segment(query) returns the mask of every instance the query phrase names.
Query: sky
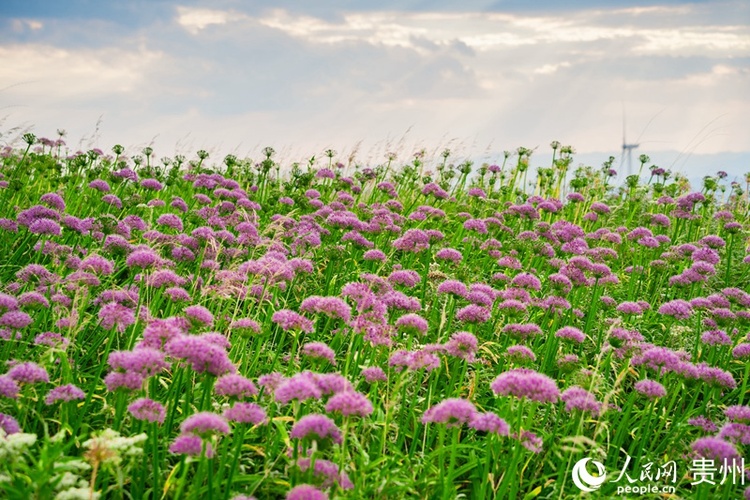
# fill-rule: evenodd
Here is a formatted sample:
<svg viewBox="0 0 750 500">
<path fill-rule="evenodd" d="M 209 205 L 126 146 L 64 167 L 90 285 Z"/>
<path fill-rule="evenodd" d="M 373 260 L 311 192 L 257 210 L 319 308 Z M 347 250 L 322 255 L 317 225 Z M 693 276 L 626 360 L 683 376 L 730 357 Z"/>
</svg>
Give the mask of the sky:
<svg viewBox="0 0 750 500">
<path fill-rule="evenodd" d="M 750 169 L 750 2 L 743 0 L 715 1 L 599 1 L 579 0 L 411 1 L 275 1 L 71 0 L 65 1 L 1 0 L 0 11 L 0 144 L 13 143 L 23 130 L 54 139 L 57 129 L 66 129 L 69 147 L 109 149 L 118 142 L 134 154 L 150 144 L 158 157 L 208 150 L 217 162 L 227 153 L 258 159 L 264 146 L 274 147 L 281 162 L 304 161 L 333 148 L 339 161 L 376 165 L 392 152 L 405 162 L 423 148 L 432 159 L 448 148 L 454 162 L 500 163 L 504 151 L 533 147 L 532 166 L 547 166 L 552 140 L 575 147 L 574 164 L 600 165 L 612 154 L 621 173 L 627 171 L 627 161 L 620 162 L 623 141 L 638 145 L 633 155 L 648 154 L 652 163 L 697 178 L 723 170 L 740 181 Z"/>
</svg>

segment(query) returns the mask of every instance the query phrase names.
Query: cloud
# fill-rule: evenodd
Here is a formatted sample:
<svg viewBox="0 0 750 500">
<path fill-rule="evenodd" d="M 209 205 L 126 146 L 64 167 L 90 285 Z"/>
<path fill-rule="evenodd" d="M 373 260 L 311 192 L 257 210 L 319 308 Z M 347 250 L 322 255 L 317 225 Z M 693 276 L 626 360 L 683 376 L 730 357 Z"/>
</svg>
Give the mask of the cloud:
<svg viewBox="0 0 750 500">
<path fill-rule="evenodd" d="M 197 34 L 202 30 L 209 26 L 216 25 L 223 25 L 232 20 L 237 20 L 237 13 L 219 10 L 178 6 L 177 9 L 177 23 L 193 35 Z"/>
<path fill-rule="evenodd" d="M 449 142 L 496 153 L 522 145 L 544 147 L 555 138 L 581 150 L 620 152 L 623 106 L 627 112 L 629 141 L 642 133 L 643 148 L 661 147 L 679 150 L 699 144 L 696 152 L 746 150 L 750 139 L 744 117 L 750 114 L 749 86 L 750 28 L 735 3 L 712 4 L 668 2 L 664 5 L 600 8 L 593 2 L 577 2 L 582 8 L 546 4 L 550 9 L 526 8 L 512 1 L 460 11 L 458 4 L 400 10 L 395 2 L 373 4 L 295 5 L 291 2 L 242 2 L 218 0 L 203 8 L 186 0 L 160 2 L 157 9 L 132 14 L 127 23 L 116 22 L 117 11 L 102 10 L 92 17 L 55 18 L 25 15 L 0 21 L 2 27 L 18 26 L 22 31 L 0 30 L 1 88 L 21 83 L 0 93 L 1 102 L 28 106 L 13 112 L 45 129 L 89 130 L 100 114 L 104 115 L 102 139 L 142 144 L 157 136 L 157 145 L 188 144 L 209 149 L 213 144 L 231 150 L 273 145 L 277 149 L 311 154 L 323 147 L 343 150 L 363 141 L 362 150 L 394 144 L 409 131 L 404 149 L 441 146 Z"/>
</svg>

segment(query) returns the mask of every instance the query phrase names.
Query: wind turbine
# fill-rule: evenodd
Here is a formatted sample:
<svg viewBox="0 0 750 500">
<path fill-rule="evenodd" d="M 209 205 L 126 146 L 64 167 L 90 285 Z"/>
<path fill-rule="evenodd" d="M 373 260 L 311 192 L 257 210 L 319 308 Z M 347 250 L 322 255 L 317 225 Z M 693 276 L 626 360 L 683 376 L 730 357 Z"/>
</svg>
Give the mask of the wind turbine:
<svg viewBox="0 0 750 500">
<path fill-rule="evenodd" d="M 626 178 L 631 175 L 633 175 L 632 156 L 632 151 L 638 147 L 640 143 L 636 143 L 628 144 L 626 138 L 626 120 L 624 106 L 623 104 L 623 134 L 622 151 L 620 161 L 620 168 L 622 169 L 623 162 L 627 154 L 627 173 Z"/>
</svg>

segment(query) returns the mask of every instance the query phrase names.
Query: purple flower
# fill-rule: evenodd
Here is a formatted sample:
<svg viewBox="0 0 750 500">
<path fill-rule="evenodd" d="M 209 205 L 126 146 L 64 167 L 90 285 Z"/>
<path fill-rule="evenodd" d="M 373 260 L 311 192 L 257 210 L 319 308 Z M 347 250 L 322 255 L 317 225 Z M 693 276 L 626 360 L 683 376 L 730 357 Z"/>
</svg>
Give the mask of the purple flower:
<svg viewBox="0 0 750 500">
<path fill-rule="evenodd" d="M 376 249 L 372 249 L 367 251 L 363 255 L 363 260 L 368 261 L 379 261 L 384 262 L 387 258 L 386 254 L 380 250 Z"/>
<path fill-rule="evenodd" d="M 8 327 L 17 330 L 23 329 L 33 323 L 33 319 L 26 313 L 22 311 L 9 311 L 0 316 L 0 326 Z"/>
<path fill-rule="evenodd" d="M 113 392 L 121 388 L 131 391 L 139 390 L 143 387 L 144 377 L 137 373 L 131 372 L 110 372 L 104 379 L 105 387 L 106 385 L 108 391 Z"/>
<path fill-rule="evenodd" d="M 90 271 L 98 273 L 102 275 L 111 275 L 114 271 L 114 263 L 110 260 L 96 254 L 92 254 L 87 256 L 78 266 L 78 270 L 85 271 Z"/>
<path fill-rule="evenodd" d="M 698 427 L 702 429 L 706 432 L 715 432 L 719 429 L 714 422 L 704 416 L 699 416 L 688 420 L 688 424 L 694 426 Z"/>
<path fill-rule="evenodd" d="M 339 485 L 344 490 L 352 489 L 354 486 L 348 476 L 345 472 L 339 472 L 338 466 L 332 462 L 324 459 L 316 458 L 314 466 L 314 472 L 315 476 L 321 478 L 323 488 Z M 296 465 L 303 471 L 309 470 L 311 463 L 310 458 L 299 458 Z"/>
<path fill-rule="evenodd" d="M 161 262 L 160 258 L 152 249 L 138 249 L 140 250 L 135 250 L 129 254 L 125 262 L 126 266 L 130 267 L 149 268 Z"/>
<path fill-rule="evenodd" d="M 736 422 L 750 423 L 750 406 L 738 405 L 728 406 L 724 411 L 725 415 L 729 420 Z"/>
<path fill-rule="evenodd" d="M 737 385 L 733 377 L 730 373 L 719 368 L 710 366 L 704 363 L 701 363 L 696 366 L 698 379 L 699 378 L 711 386 L 729 389 L 735 389 Z"/>
<path fill-rule="evenodd" d="M 451 294 L 460 297 L 465 297 L 468 293 L 468 289 L 465 284 L 459 281 L 455 280 L 446 280 L 439 285 L 437 289 L 437 293 L 442 294 Z"/>
<path fill-rule="evenodd" d="M 10 377 L 6 375 L 2 375 L 0 378 L 0 396 L 2 396 L 11 399 L 17 399 L 20 389 L 16 381 Z"/>
<path fill-rule="evenodd" d="M 385 373 L 381 368 L 377 367 L 368 367 L 363 369 L 361 373 L 362 375 L 368 383 L 373 383 L 377 381 L 387 381 L 387 377 Z"/>
<path fill-rule="evenodd" d="M 317 439 L 325 439 L 329 438 L 339 445 L 342 441 L 341 432 L 334 422 L 327 416 L 320 414 L 309 414 L 304 416 L 295 423 L 290 432 L 290 437 L 296 439 L 304 439 L 308 438 Z"/>
<path fill-rule="evenodd" d="M 469 323 L 483 323 L 489 321 L 491 315 L 491 311 L 484 307 L 474 304 L 470 304 L 457 311 L 455 316 L 457 320 Z"/>
<path fill-rule="evenodd" d="M 308 312 L 321 313 L 331 318 L 337 318 L 347 322 L 351 317 L 351 308 L 342 298 L 335 297 L 310 296 L 303 300 L 299 308 L 301 311 Z"/>
<path fill-rule="evenodd" d="M 681 299 L 677 299 L 665 303 L 659 308 L 658 312 L 664 315 L 671 316 L 677 319 L 688 319 L 692 313 L 692 307 L 689 302 Z"/>
<path fill-rule="evenodd" d="M 523 446 L 534 453 L 540 453 L 542 450 L 543 440 L 535 434 L 531 432 L 527 431 L 522 431 L 521 433 L 516 435 L 516 437 Z"/>
<path fill-rule="evenodd" d="M 214 319 L 213 315 L 206 307 L 199 305 L 193 305 L 185 308 L 184 312 L 187 318 L 191 320 L 191 322 L 197 323 L 205 326 L 209 328 L 213 325 Z"/>
<path fill-rule="evenodd" d="M 337 412 L 345 416 L 355 415 L 362 416 L 367 416 L 373 412 L 373 407 L 371 402 L 362 393 L 351 391 L 344 391 L 336 394 L 331 397 L 326 404 L 325 409 L 328 413 Z"/>
<path fill-rule="evenodd" d="M 179 435 L 169 447 L 169 452 L 176 454 L 184 454 L 192 456 L 200 456 L 203 451 L 203 440 L 197 435 L 188 434 L 188 435 Z M 205 451 L 207 459 L 213 457 L 213 450 L 210 443 L 206 442 L 206 449 Z"/>
<path fill-rule="evenodd" d="M 227 420 L 238 423 L 249 423 L 254 425 L 258 425 L 266 422 L 266 413 L 259 405 L 252 403 L 238 402 L 233 406 L 225 410 L 223 414 Z"/>
<path fill-rule="evenodd" d="M 145 178 L 140 181 L 140 184 L 143 188 L 156 191 L 160 191 L 164 186 L 156 179 L 150 178 Z"/>
<path fill-rule="evenodd" d="M 159 402 L 146 398 L 139 398 L 128 406 L 128 411 L 132 414 L 135 419 L 149 421 L 149 422 L 163 424 L 166 414 L 165 407 Z"/>
<path fill-rule="evenodd" d="M 178 231 L 183 231 L 183 224 L 182 220 L 178 215 L 174 214 L 163 214 L 157 219 L 156 223 L 159 225 L 168 227 L 174 229 Z"/>
<path fill-rule="evenodd" d="M 720 438 L 736 444 L 746 445 L 750 444 L 750 425 L 739 423 L 726 423 L 721 429 L 718 436 Z"/>
<path fill-rule="evenodd" d="M 107 204 L 114 206 L 119 209 L 122 209 L 122 202 L 119 197 L 113 194 L 107 194 L 103 196 L 102 195 L 101 201 Z"/>
<path fill-rule="evenodd" d="M 447 353 L 452 356 L 464 359 L 468 361 L 474 361 L 476 352 L 478 348 L 478 340 L 471 332 L 460 331 L 454 333 L 448 342 L 444 346 Z"/>
<path fill-rule="evenodd" d="M 59 236 L 61 233 L 61 228 L 59 224 L 53 220 L 44 218 L 40 218 L 33 221 L 29 226 L 29 231 L 34 234 L 47 235 L 52 235 Z"/>
<path fill-rule="evenodd" d="M 695 454 L 704 458 L 711 459 L 720 464 L 724 463 L 725 460 L 730 463 L 734 460 L 740 460 L 740 455 L 734 445 L 718 437 L 704 437 L 698 439 L 691 444 L 691 449 Z"/>
<path fill-rule="evenodd" d="M 17 433 L 21 431 L 20 427 L 17 421 L 11 416 L 0 412 L 0 427 L 7 435 Z"/>
<path fill-rule="evenodd" d="M 555 337 L 570 340 L 577 343 L 583 343 L 585 339 L 585 335 L 582 331 L 577 328 L 569 326 L 561 328 L 555 333 Z"/>
<path fill-rule="evenodd" d="M 637 315 L 641 315 L 643 311 L 640 305 L 636 302 L 625 301 L 619 304 L 616 308 L 617 311 L 626 314 Z"/>
<path fill-rule="evenodd" d="M 541 290 L 541 281 L 537 277 L 532 274 L 523 272 L 517 275 L 512 279 L 511 284 L 512 286 L 520 288 L 526 288 L 537 291 Z"/>
<path fill-rule="evenodd" d="M 198 372 L 208 372 L 216 376 L 222 375 L 226 373 L 234 373 L 236 368 L 229 359 L 225 349 L 200 336 L 183 335 L 179 335 L 167 343 L 165 347 L 165 352 L 173 357 L 184 359 L 192 365 L 192 369 Z"/>
<path fill-rule="evenodd" d="M 190 416 L 181 424 L 180 429 L 183 434 L 194 434 L 205 438 L 214 433 L 225 434 L 230 433 L 230 429 L 226 419 L 220 415 L 209 412 L 200 412 Z"/>
<path fill-rule="evenodd" d="M 88 187 L 97 190 L 101 192 L 109 192 L 111 189 L 108 183 L 101 179 L 95 179 L 88 184 Z"/>
<path fill-rule="evenodd" d="M 410 270 L 402 270 L 393 271 L 388 277 L 388 281 L 392 284 L 397 284 L 412 288 L 417 285 L 421 281 L 421 277 L 416 271 Z"/>
<path fill-rule="evenodd" d="M 462 254 L 457 250 L 450 248 L 444 248 L 436 252 L 435 256 L 437 259 L 444 260 L 456 263 L 460 262 L 463 258 Z"/>
<path fill-rule="evenodd" d="M 100 309 L 99 314 L 100 323 L 101 327 L 108 330 L 115 328 L 119 333 L 123 333 L 127 327 L 135 323 L 136 321 L 135 314 L 133 310 L 116 302 L 109 302 Z"/>
<path fill-rule="evenodd" d="M 300 352 L 302 355 L 314 358 L 327 359 L 332 365 L 336 366 L 335 353 L 329 346 L 322 342 L 311 342 L 304 344 Z"/>
<path fill-rule="evenodd" d="M 507 422 L 492 412 L 480 413 L 476 412 L 469 422 L 469 426 L 478 431 L 493 433 L 502 436 L 508 436 L 511 431 Z"/>
<path fill-rule="evenodd" d="M 229 327 L 233 330 L 237 330 L 241 333 L 260 333 L 261 328 L 259 324 L 255 321 L 249 318 L 240 318 L 230 323 Z"/>
<path fill-rule="evenodd" d="M 588 391 L 578 386 L 572 386 L 565 390 L 560 397 L 563 402 L 565 402 L 565 410 L 570 413 L 574 410 L 579 410 L 584 412 L 588 412 L 595 416 L 599 415 L 601 410 L 602 404 L 596 400 L 595 396 Z"/>
<path fill-rule="evenodd" d="M 278 325 L 284 330 L 297 330 L 308 333 L 312 333 L 314 330 L 314 325 L 312 321 L 293 311 L 288 309 L 282 309 L 274 313 L 271 320 Z"/>
<path fill-rule="evenodd" d="M 309 484 L 300 484 L 288 491 L 286 495 L 286 500 L 328 500 L 328 495 Z"/>
<path fill-rule="evenodd" d="M 716 345 L 730 345 L 733 343 L 731 338 L 722 330 L 711 330 L 704 332 L 701 336 L 701 341 L 706 344 L 711 346 Z"/>
<path fill-rule="evenodd" d="M 46 370 L 37 364 L 32 362 L 16 363 L 5 375 L 19 383 L 28 383 L 30 384 L 42 382 L 49 382 L 49 376 Z"/>
<path fill-rule="evenodd" d="M 214 390 L 217 395 L 232 397 L 235 397 L 241 399 L 251 396 L 258 395 L 259 392 L 252 380 L 238 374 L 227 374 L 218 378 L 214 386 Z"/>
<path fill-rule="evenodd" d="M 47 395 L 44 400 L 46 405 L 51 405 L 59 401 L 68 402 L 74 400 L 80 400 L 85 399 L 85 393 L 79 388 L 71 384 L 54 387 Z"/>
<path fill-rule="evenodd" d="M 395 324 L 396 328 L 401 332 L 408 334 L 415 334 L 426 335 L 428 328 L 428 322 L 422 317 L 417 314 L 410 313 L 399 317 Z"/>
<path fill-rule="evenodd" d="M 322 395 L 322 391 L 318 384 L 310 372 L 304 372 L 296 374 L 292 377 L 281 382 L 275 391 L 274 396 L 276 401 L 280 403 L 285 404 L 289 402 L 293 399 L 297 399 L 301 401 L 309 399 L 319 399 Z"/>
<path fill-rule="evenodd" d="M 524 339 L 536 335 L 542 335 L 542 330 L 538 325 L 531 323 L 526 323 L 522 324 L 516 323 L 512 323 L 504 326 L 501 332 Z"/>
<path fill-rule="evenodd" d="M 522 345 L 512 345 L 507 348 L 506 353 L 507 357 L 512 360 L 516 362 L 521 363 L 528 361 L 535 361 L 536 357 L 532 350 L 526 346 Z"/>
<path fill-rule="evenodd" d="M 135 372 L 143 377 L 152 376 L 170 367 L 170 363 L 165 361 L 165 356 L 163 352 L 149 347 L 140 347 L 130 351 L 115 351 L 111 352 L 108 359 L 108 363 L 114 370 Z"/>
<path fill-rule="evenodd" d="M 654 399 L 666 396 L 666 391 L 663 385 L 655 381 L 651 380 L 641 380 L 634 385 L 635 390 L 639 393 L 645 396 L 650 399 Z"/>
<path fill-rule="evenodd" d="M 529 369 L 517 368 L 500 374 L 491 384 L 491 388 L 496 395 L 511 395 L 520 398 L 527 398 L 535 401 L 544 402 L 555 402 L 559 399 L 560 393 L 554 380 L 545 375 Z"/>
<path fill-rule="evenodd" d="M 422 416 L 422 422 L 444 423 L 450 426 L 459 426 L 470 422 L 475 416 L 477 412 L 475 406 L 470 402 L 466 400 L 458 398 L 449 398 L 429 408 Z"/>
</svg>

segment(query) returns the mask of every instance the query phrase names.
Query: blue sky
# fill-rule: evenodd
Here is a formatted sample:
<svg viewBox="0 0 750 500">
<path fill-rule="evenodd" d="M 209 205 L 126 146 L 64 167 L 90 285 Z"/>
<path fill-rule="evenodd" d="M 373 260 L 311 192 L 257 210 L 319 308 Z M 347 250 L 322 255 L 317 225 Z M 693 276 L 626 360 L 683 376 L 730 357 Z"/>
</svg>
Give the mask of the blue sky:
<svg viewBox="0 0 750 500">
<path fill-rule="evenodd" d="M 21 130 L 30 129 L 40 136 L 53 136 L 58 128 L 67 129 L 70 146 L 109 148 L 119 142 L 134 152 L 150 144 L 160 156 L 206 149 L 217 159 L 229 152 L 254 158 L 264 146 L 272 145 L 286 161 L 300 161 L 332 147 L 344 159 L 378 164 L 389 151 L 405 159 L 419 148 L 436 155 L 448 146 L 457 159 L 494 162 L 519 146 L 535 148 L 541 165 L 554 139 L 575 146 L 578 161 L 596 166 L 621 150 L 624 114 L 628 141 L 641 143 L 635 154 L 648 153 L 654 162 L 694 177 L 722 169 L 739 178 L 750 165 L 750 1 L 575 2 L 506 0 L 457 2 L 317 2 L 220 0 L 211 2 L 159 0 L 117 1 L 74 0 L 54 1 L 4 0 L 0 5 L 0 142 L 11 142 Z"/>
</svg>

